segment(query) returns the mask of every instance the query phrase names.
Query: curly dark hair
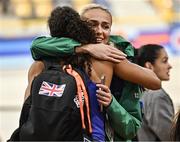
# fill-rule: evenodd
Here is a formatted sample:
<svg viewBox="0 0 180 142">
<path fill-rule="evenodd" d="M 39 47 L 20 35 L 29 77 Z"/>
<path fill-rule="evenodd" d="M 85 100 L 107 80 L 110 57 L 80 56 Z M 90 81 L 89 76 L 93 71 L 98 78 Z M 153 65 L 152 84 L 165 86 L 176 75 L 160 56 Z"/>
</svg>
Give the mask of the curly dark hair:
<svg viewBox="0 0 180 142">
<path fill-rule="evenodd" d="M 70 7 L 66 6 L 62 7 L 57 7 L 52 11 L 50 16 L 48 20 L 48 24 L 50 31 L 51 36 L 54 37 L 64 37 L 71 38 L 83 44 L 94 43 L 96 42 L 95 33 L 90 26 L 86 21 L 81 20 L 80 16 L 75 10 Z M 91 68 L 90 56 L 86 54 L 78 54 L 75 56 L 67 57 L 67 59 L 62 59 L 65 60 L 67 65 L 69 63 L 76 67 L 81 67 L 85 69 L 87 64 L 88 68 L 88 73 L 90 76 Z"/>
</svg>

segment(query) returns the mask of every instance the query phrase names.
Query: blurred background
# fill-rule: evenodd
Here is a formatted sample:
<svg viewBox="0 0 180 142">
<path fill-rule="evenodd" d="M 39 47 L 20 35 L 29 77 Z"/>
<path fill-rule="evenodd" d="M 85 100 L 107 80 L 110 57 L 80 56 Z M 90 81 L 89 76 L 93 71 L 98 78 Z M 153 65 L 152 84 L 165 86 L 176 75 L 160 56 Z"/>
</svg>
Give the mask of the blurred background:
<svg viewBox="0 0 180 142">
<path fill-rule="evenodd" d="M 18 125 L 20 111 L 23 101 L 24 94 L 27 84 L 27 76 L 28 70 L 33 61 L 31 57 L 30 50 L 31 43 L 34 38 L 41 35 L 47 35 L 49 34 L 47 26 L 47 19 L 52 9 L 59 5 L 61 6 L 66 5 L 74 7 L 78 12 L 85 4 L 92 3 L 99 3 L 109 8 L 113 16 L 113 21 L 112 34 L 117 34 L 122 36 L 131 41 L 135 48 L 147 43 L 156 43 L 165 46 L 170 58 L 170 63 L 172 64 L 173 68 L 170 73 L 171 77 L 170 81 L 163 83 L 163 87 L 169 94 L 173 100 L 176 112 L 180 106 L 180 100 L 178 95 L 180 95 L 180 78 L 178 74 L 180 71 L 180 0 L 0 0 L 0 137 L 1 141 L 6 141 Z"/>
</svg>

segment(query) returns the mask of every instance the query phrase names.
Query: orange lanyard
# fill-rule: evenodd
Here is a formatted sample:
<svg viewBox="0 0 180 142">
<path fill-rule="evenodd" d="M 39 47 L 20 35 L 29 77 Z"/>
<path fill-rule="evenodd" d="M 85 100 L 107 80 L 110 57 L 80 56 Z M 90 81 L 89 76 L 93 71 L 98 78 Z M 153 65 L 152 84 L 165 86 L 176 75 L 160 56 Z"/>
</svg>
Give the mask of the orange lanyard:
<svg viewBox="0 0 180 142">
<path fill-rule="evenodd" d="M 90 117 L 89 102 L 88 95 L 83 81 L 80 75 L 74 70 L 73 70 L 71 65 L 66 65 L 65 68 L 66 72 L 74 77 L 76 81 L 77 87 L 77 93 L 79 101 L 80 107 L 81 118 L 82 124 L 82 126 L 85 130 L 86 128 L 84 121 L 84 116 L 83 105 L 82 94 L 84 94 L 85 103 L 86 107 L 88 122 L 89 128 L 89 132 L 92 133 L 92 130 Z"/>
</svg>

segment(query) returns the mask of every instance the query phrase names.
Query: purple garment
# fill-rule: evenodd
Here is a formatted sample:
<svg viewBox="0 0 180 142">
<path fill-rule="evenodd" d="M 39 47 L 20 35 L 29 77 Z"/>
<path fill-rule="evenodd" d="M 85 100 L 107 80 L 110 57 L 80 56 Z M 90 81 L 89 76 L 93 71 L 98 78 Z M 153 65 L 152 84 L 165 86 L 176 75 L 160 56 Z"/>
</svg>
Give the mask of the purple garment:
<svg viewBox="0 0 180 142">
<path fill-rule="evenodd" d="M 91 114 L 92 130 L 92 134 L 93 140 L 98 141 L 105 141 L 105 128 L 104 124 L 105 120 L 104 113 L 102 112 L 100 112 L 100 106 L 97 100 L 96 91 L 98 88 L 97 89 L 96 84 L 89 79 L 88 78 L 86 84 L 87 82 L 88 89 L 90 100 Z"/>
</svg>

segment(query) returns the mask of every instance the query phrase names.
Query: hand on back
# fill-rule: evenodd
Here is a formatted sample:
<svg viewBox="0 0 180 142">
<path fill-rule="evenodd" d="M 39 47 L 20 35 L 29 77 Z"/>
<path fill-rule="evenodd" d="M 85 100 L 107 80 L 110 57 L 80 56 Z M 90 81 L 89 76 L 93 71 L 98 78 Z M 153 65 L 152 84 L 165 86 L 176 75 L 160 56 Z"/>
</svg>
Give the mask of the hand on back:
<svg viewBox="0 0 180 142">
<path fill-rule="evenodd" d="M 118 63 L 125 59 L 127 55 L 121 51 L 114 47 L 110 45 L 102 44 L 104 43 L 101 43 L 97 44 L 90 44 L 79 47 L 81 48 L 76 48 L 76 52 L 83 52 L 88 53 L 95 58 L 102 60 L 104 60 L 112 62 Z"/>
</svg>

